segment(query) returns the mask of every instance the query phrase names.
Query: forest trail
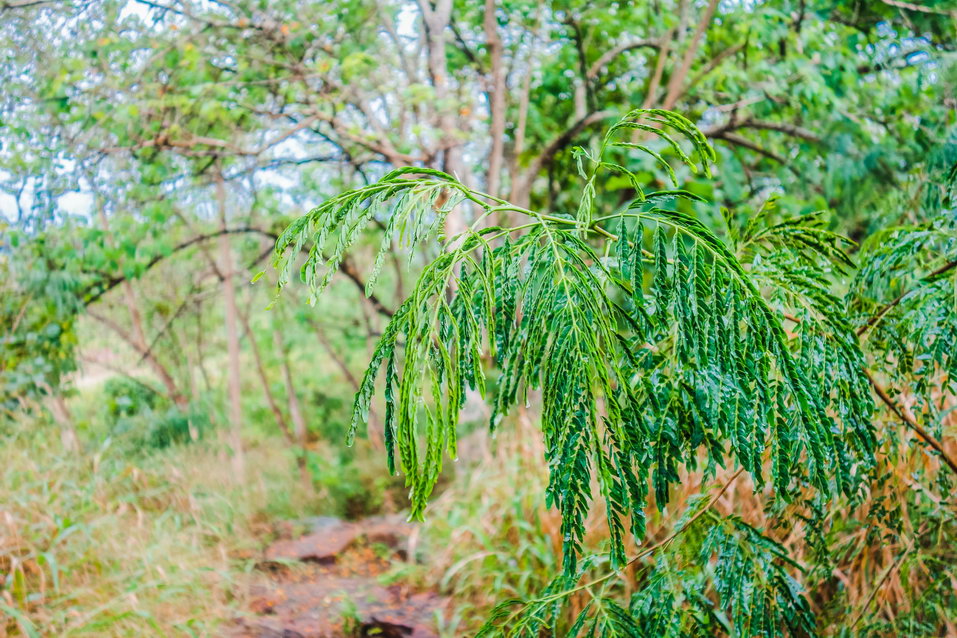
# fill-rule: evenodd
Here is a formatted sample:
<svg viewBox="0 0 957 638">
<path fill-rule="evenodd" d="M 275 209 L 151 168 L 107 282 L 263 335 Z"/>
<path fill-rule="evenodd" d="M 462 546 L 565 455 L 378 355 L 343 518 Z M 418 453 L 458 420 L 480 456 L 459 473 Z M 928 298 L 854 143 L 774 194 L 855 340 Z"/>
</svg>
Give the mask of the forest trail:
<svg viewBox="0 0 957 638">
<path fill-rule="evenodd" d="M 310 532 L 294 539 L 290 534 L 269 546 L 249 581 L 246 614 L 234 621 L 224 634 L 225 638 L 337 638 L 374 636 L 378 638 L 436 638 L 434 615 L 447 601 L 433 591 L 422 591 L 405 584 L 382 584 L 380 577 L 398 560 L 403 560 L 414 551 L 413 527 L 399 517 L 389 516 L 350 522 L 331 517 L 309 519 Z"/>
</svg>

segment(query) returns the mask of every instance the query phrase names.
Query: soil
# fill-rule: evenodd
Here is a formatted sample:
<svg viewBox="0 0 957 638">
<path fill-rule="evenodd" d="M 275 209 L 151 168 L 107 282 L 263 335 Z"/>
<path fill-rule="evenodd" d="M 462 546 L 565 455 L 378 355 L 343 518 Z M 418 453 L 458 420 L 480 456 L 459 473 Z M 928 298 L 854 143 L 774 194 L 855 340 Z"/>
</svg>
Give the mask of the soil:
<svg viewBox="0 0 957 638">
<path fill-rule="evenodd" d="M 437 638 L 434 619 L 448 601 L 436 593 L 399 583 L 387 584 L 383 577 L 397 561 L 406 560 L 412 527 L 398 517 L 373 517 L 354 522 L 325 517 L 309 520 L 310 531 L 304 535 L 278 540 L 267 548 L 248 585 L 247 611 L 225 631 L 225 638 L 349 638 L 371 636 L 378 638 Z"/>
</svg>

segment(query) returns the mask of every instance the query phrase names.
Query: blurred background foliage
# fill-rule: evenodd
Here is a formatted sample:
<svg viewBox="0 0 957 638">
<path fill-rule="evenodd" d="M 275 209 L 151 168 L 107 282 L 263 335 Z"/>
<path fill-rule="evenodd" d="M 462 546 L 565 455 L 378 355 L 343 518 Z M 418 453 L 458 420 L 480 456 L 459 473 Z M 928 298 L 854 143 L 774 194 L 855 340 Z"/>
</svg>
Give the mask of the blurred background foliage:
<svg viewBox="0 0 957 638">
<path fill-rule="evenodd" d="M 838 288 L 859 324 L 901 295 L 895 311 L 868 333 L 868 353 L 880 374 L 903 380 L 894 394 L 952 456 L 956 453 L 951 354 L 929 346 L 954 341 L 953 271 L 932 274 L 953 261 L 956 240 L 952 168 L 957 160 L 957 5 L 947 0 L 604 1 L 292 0 L 0 0 L 0 574 L 0 635 L 207 635 L 241 607 L 235 591 L 273 522 L 321 513 L 351 518 L 406 508 L 401 479 L 388 476 L 381 451 L 382 406 L 373 406 L 367 435 L 345 449 L 351 399 L 377 338 L 429 255 L 393 253 L 372 298 L 361 294 L 382 235 L 372 232 L 341 265 L 330 290 L 315 307 L 305 306 L 306 290 L 295 286 L 272 309 L 274 274 L 249 282 L 267 264 L 277 235 L 295 217 L 329 197 L 407 164 L 448 170 L 469 186 L 544 212 L 574 211 L 580 195 L 573 146 L 589 146 L 613 119 L 635 106 L 675 109 L 699 125 L 720 154 L 714 179 L 682 173 L 687 189 L 714 202 L 703 220 L 745 222 L 774 194 L 781 217 L 827 209 L 831 228 L 859 242 L 851 258 L 867 266 Z M 863 503 L 845 503 L 822 538 L 804 538 L 800 526 L 768 531 L 806 570 L 800 577 L 824 635 L 957 635 L 953 484 L 939 457 L 914 444 L 898 414 L 878 413 L 883 473 Z M 462 459 L 443 474 L 416 559 L 398 567 L 395 576 L 452 594 L 456 602 L 441 623 L 448 636 L 473 633 L 495 602 L 540 591 L 556 572 L 561 541 L 558 515 L 544 506 L 542 452 L 526 423 L 492 441 L 482 430 L 488 411 L 474 396 L 466 406 Z M 742 480 L 716 505 L 757 527 L 771 528 L 771 516 Z M 649 536 L 665 536 L 703 479 L 692 471 L 663 516 L 649 510 Z M 598 208 L 627 202 L 634 186 L 625 178 L 599 193 Z M 628 166 L 653 190 L 666 187 L 653 165 Z M 629 596 L 645 582 L 637 570 L 616 587 Z M 606 541 L 597 524 L 587 543 L 597 549 Z"/>
</svg>

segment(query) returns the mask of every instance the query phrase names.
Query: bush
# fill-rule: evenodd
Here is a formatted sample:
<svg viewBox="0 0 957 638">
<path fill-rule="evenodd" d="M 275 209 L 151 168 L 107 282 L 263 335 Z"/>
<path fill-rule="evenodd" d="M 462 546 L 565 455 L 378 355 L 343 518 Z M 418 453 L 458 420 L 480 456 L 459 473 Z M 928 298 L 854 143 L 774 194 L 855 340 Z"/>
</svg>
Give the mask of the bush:
<svg viewBox="0 0 957 638">
<path fill-rule="evenodd" d="M 165 397 L 159 395 L 146 385 L 132 378 L 115 377 L 106 381 L 103 388 L 105 412 L 104 419 L 109 436 L 124 441 L 124 445 L 132 450 L 142 450 L 147 451 L 164 449 L 176 444 L 186 444 L 199 440 L 212 425 L 205 412 L 192 408 L 185 414 Z"/>
</svg>

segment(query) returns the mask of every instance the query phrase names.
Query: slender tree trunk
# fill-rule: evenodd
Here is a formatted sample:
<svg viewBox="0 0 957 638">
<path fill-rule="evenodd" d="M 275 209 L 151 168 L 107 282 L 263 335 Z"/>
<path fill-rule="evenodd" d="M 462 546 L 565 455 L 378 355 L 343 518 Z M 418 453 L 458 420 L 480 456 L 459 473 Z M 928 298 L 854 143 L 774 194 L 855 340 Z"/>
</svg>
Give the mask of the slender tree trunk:
<svg viewBox="0 0 957 638">
<path fill-rule="evenodd" d="M 427 50 L 427 62 L 435 96 L 437 127 L 441 135 L 440 144 L 443 160 L 443 169 L 465 183 L 468 182 L 462 158 L 461 142 L 457 135 L 457 117 L 455 105 L 451 104 L 446 53 L 447 33 L 451 18 L 452 0 L 438 0 L 433 4 L 428 0 L 418 0 L 425 26 Z M 445 229 L 447 236 L 452 237 L 465 230 L 465 222 L 459 210 L 447 216 L 445 222 Z"/>
<path fill-rule="evenodd" d="M 279 330 L 273 330 L 273 337 L 276 350 L 279 355 L 286 389 L 288 406 L 295 439 L 298 446 L 297 457 L 297 464 L 301 480 L 304 486 L 311 488 L 312 484 L 307 465 L 307 453 L 308 433 L 288 361 L 288 356 L 282 336 Z"/>
<path fill-rule="evenodd" d="M 531 78 L 531 56 L 529 56 L 528 67 L 523 75 L 518 107 L 518 117 L 509 171 L 510 177 L 510 198 L 514 197 L 515 186 L 519 171 L 518 166 L 521 156 L 525 149 L 525 141 L 530 100 Z"/>
<path fill-rule="evenodd" d="M 534 56 L 535 46 L 538 41 L 543 6 L 539 5 L 536 11 L 535 24 L 525 62 L 527 66 L 522 74 L 522 81 L 518 104 L 518 116 L 514 139 L 514 144 L 509 171 L 510 186 L 509 191 L 509 200 L 521 207 L 527 207 L 530 197 L 530 184 L 526 186 L 519 168 L 520 159 L 525 149 L 528 114 L 530 103 L 531 81 L 534 65 Z M 507 217 L 502 218 L 503 225 L 510 225 L 511 214 L 504 213 Z"/>
<path fill-rule="evenodd" d="M 53 393 L 48 400 L 48 407 L 61 432 L 61 441 L 65 449 L 69 452 L 76 452 L 79 448 L 79 441 L 74 421 L 67 405 L 62 395 L 58 393 Z"/>
<path fill-rule="evenodd" d="M 491 125 L 490 129 L 491 145 L 488 164 L 487 189 L 491 195 L 500 196 L 501 176 L 504 158 L 505 114 L 506 107 L 505 84 L 505 75 L 503 67 L 503 46 L 498 30 L 498 25 L 495 14 L 496 10 L 496 0 L 485 0 L 484 29 L 491 62 L 491 71 L 489 93 Z"/>
<path fill-rule="evenodd" d="M 461 158 L 461 142 L 456 138 L 457 124 L 455 107 L 450 102 L 449 80 L 446 56 L 447 31 L 449 27 L 451 18 L 452 0 L 437 0 L 434 7 L 430 7 L 427 0 L 420 0 L 426 27 L 428 48 L 428 64 L 435 95 L 438 112 L 438 121 L 444 152 L 444 163 L 447 171 L 453 173 L 460 179 L 464 179 L 464 168 Z"/>
<path fill-rule="evenodd" d="M 224 305 L 228 358 L 227 372 L 228 378 L 228 397 L 229 437 L 232 454 L 233 468 L 237 479 L 241 479 L 245 473 L 245 462 L 242 441 L 241 371 L 239 333 L 237 317 L 238 315 L 234 282 L 234 270 L 229 236 L 225 233 L 219 237 Z M 223 177 L 221 173 L 217 175 L 216 194 L 222 228 L 226 229 L 226 195 Z"/>
</svg>

